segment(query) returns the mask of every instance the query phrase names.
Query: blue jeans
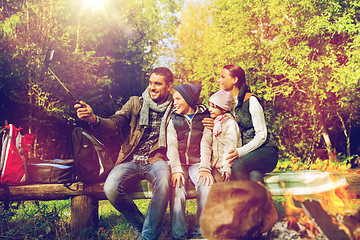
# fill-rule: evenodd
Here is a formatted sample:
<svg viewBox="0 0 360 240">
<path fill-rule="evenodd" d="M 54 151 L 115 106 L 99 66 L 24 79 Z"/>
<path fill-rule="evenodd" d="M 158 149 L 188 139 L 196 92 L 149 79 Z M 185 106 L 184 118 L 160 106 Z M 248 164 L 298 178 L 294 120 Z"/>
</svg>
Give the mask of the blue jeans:
<svg viewBox="0 0 360 240">
<path fill-rule="evenodd" d="M 182 166 L 184 174 L 185 180 L 185 186 L 178 187 L 172 188 L 170 202 L 170 208 L 172 223 L 172 234 L 173 238 L 178 239 L 187 239 L 187 231 L 185 215 L 186 203 L 186 189 L 185 187 L 188 182 L 189 178 L 195 186 L 197 193 L 197 210 L 196 221 L 193 227 L 191 235 L 201 235 L 199 220 L 207 198 L 209 192 L 211 187 L 206 184 L 204 187 L 202 177 L 198 183 L 195 181 L 197 180 L 199 164 L 196 164 L 191 166 Z"/>
<path fill-rule="evenodd" d="M 165 161 L 158 161 L 153 164 L 141 165 L 131 162 L 122 163 L 114 167 L 106 179 L 104 186 L 104 191 L 106 196 L 110 202 L 119 212 L 123 214 L 126 219 L 133 227 L 136 231 L 142 234 L 142 239 L 148 240 L 153 239 L 158 239 L 161 231 L 161 225 L 165 215 L 169 197 L 169 185 L 170 169 L 168 165 Z M 153 187 L 152 197 L 145 218 L 139 210 L 129 195 L 126 193 L 126 189 L 130 188 L 143 179 L 145 179 L 152 183 Z"/>
<path fill-rule="evenodd" d="M 244 180 L 263 181 L 263 175 L 270 172 L 274 170 L 277 164 L 278 160 L 278 151 L 277 147 L 264 146 L 256 149 L 246 154 L 235 160 L 232 166 L 232 172 L 231 179 L 238 180 Z"/>
</svg>

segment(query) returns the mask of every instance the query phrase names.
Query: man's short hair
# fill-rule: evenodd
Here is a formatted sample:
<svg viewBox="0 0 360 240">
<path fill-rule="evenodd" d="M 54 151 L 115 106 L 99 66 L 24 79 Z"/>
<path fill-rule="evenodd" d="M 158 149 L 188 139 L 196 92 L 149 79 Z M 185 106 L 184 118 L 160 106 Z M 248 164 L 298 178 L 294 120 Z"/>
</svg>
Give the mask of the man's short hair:
<svg viewBox="0 0 360 240">
<path fill-rule="evenodd" d="M 150 77 L 153 73 L 161 76 L 165 77 L 165 80 L 167 84 L 169 83 L 173 83 L 173 75 L 172 73 L 168 68 L 164 67 L 159 67 L 154 69 L 153 69 L 150 75 Z"/>
</svg>

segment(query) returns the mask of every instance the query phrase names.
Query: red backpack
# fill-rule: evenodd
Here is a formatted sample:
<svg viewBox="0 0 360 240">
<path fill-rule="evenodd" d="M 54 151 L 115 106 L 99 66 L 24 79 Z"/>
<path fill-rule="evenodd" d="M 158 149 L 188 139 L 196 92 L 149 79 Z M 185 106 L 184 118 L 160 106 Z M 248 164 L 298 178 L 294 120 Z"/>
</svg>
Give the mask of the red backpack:
<svg viewBox="0 0 360 240">
<path fill-rule="evenodd" d="M 26 160 L 27 161 L 29 152 L 33 143 L 34 135 L 30 134 L 21 135 L 20 130 L 22 129 L 21 127 L 17 128 L 14 125 L 10 124 L 0 130 L 0 135 L 2 139 L 1 153 L 0 166 L 0 184 L 13 185 L 18 185 L 25 184 L 28 179 L 27 168 Z"/>
</svg>

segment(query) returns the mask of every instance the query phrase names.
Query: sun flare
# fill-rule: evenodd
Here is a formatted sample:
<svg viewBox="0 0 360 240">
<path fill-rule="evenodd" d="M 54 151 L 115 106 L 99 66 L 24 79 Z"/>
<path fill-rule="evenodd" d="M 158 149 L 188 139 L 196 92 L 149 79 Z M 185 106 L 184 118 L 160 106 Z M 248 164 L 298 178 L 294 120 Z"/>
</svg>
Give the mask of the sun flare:
<svg viewBox="0 0 360 240">
<path fill-rule="evenodd" d="M 104 7 L 104 0 L 84 0 L 84 9 L 91 9 L 93 11 L 98 11 L 103 9 Z"/>
</svg>

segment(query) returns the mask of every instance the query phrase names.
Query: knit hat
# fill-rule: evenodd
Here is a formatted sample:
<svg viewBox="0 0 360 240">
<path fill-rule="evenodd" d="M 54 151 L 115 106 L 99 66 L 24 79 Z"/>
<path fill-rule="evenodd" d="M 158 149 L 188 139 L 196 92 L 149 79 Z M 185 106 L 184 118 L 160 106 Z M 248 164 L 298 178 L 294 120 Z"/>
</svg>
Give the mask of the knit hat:
<svg viewBox="0 0 360 240">
<path fill-rule="evenodd" d="M 181 85 L 174 87 L 175 90 L 179 92 L 184 99 L 191 108 L 195 109 L 200 95 L 201 89 L 202 88 L 201 84 L 197 84 L 196 86 L 189 84 L 184 84 L 182 85 Z"/>
<path fill-rule="evenodd" d="M 232 105 L 233 99 L 230 92 L 223 90 L 219 90 L 219 91 L 215 93 L 210 97 L 209 102 L 210 102 L 225 110 L 226 111 L 230 111 Z"/>
</svg>

